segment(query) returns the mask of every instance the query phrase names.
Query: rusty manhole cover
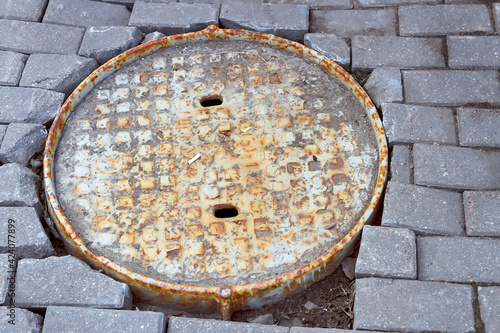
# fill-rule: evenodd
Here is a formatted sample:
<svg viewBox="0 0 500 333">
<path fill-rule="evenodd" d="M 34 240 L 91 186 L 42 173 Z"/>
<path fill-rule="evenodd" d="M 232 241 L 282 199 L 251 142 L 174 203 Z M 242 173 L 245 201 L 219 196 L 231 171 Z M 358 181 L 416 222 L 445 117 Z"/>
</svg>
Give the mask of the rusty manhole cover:
<svg viewBox="0 0 500 333">
<path fill-rule="evenodd" d="M 191 305 L 198 296 L 201 310 L 219 310 L 226 317 L 234 310 L 278 300 L 268 296 L 275 289 L 289 289 L 283 295 L 311 283 L 334 268 L 372 212 L 379 198 L 385 178 L 387 152 L 380 123 L 372 104 L 361 89 L 337 66 L 324 59 L 322 67 L 312 62 L 321 56 L 300 45 L 267 35 L 210 28 L 202 32 L 170 37 L 133 49 L 102 67 L 81 85 L 63 108 L 49 136 L 45 173 L 51 210 L 71 252 L 130 284 L 138 297 L 146 299 L 159 298 L 155 303 Z M 301 57 L 295 49 L 310 52 Z"/>
</svg>

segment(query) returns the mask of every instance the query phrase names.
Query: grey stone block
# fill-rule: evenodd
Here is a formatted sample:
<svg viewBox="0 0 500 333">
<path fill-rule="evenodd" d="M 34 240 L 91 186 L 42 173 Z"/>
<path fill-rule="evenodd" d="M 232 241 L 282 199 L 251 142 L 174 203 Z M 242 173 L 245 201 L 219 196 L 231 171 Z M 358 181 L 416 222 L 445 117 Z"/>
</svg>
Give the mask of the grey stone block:
<svg viewBox="0 0 500 333">
<path fill-rule="evenodd" d="M 50 0 L 44 15 L 43 22 L 65 25 L 85 27 L 96 26 L 126 26 L 130 17 L 130 13 L 124 6 L 85 0 Z"/>
<path fill-rule="evenodd" d="M 329 7 L 335 9 L 349 9 L 353 8 L 353 0 L 265 0 L 264 2 L 276 4 L 286 4 L 303 5 L 307 5 L 311 8 L 318 8 Z M 234 2 L 234 0 L 231 1 Z"/>
<path fill-rule="evenodd" d="M 39 214 L 41 211 L 41 205 L 38 196 L 39 180 L 37 175 L 27 168 L 15 163 L 0 165 L 0 206 L 29 207 L 34 207 Z"/>
<path fill-rule="evenodd" d="M 47 131 L 43 125 L 35 124 L 12 123 L 8 125 L 7 130 L 0 147 L 0 162 L 5 164 L 10 163 L 17 163 L 28 167 L 31 158 L 37 153 L 42 152 L 47 135 Z"/>
<path fill-rule="evenodd" d="M 6 253 L 10 250 L 8 239 L 10 234 L 15 237 L 15 253 L 17 258 L 43 258 L 48 256 L 55 255 L 55 252 L 48 237 L 47 237 L 38 217 L 37 213 L 33 207 L 0 207 L 0 215 L 4 221 L 12 221 L 13 228 L 7 227 L 7 223 L 0 230 L 0 253 Z M 13 230 L 15 233 L 9 233 L 9 230 Z"/>
<path fill-rule="evenodd" d="M 333 34 L 329 34 L 307 33 L 304 37 L 304 44 L 309 47 L 317 51 L 323 55 L 334 61 L 347 70 L 349 70 L 351 61 L 350 56 L 350 47 L 344 39 L 339 38 Z"/>
<path fill-rule="evenodd" d="M 38 333 L 42 332 L 42 325 L 43 317 L 40 315 L 29 311 L 24 309 L 18 308 L 0 307 L 0 331 L 8 333 Z"/>
<path fill-rule="evenodd" d="M 500 236 L 500 192 L 473 192 L 465 191 L 463 195 L 466 229 L 467 235 L 472 236 Z"/>
<path fill-rule="evenodd" d="M 40 21 L 44 10 L 48 0 L 32 0 L 28 1 L 24 0 L 5 0 L 0 2 L 0 18 L 16 20 L 31 21 Z"/>
<path fill-rule="evenodd" d="M 62 26 L 35 22 L 29 22 L 0 19 L 0 50 L 15 51 L 29 54 L 34 53 L 76 54 L 79 48 L 84 32 L 84 28 Z"/>
<path fill-rule="evenodd" d="M 443 146 L 422 144 L 415 144 L 413 148 L 414 178 L 414 182 L 418 185 L 431 186 L 454 189 L 473 190 L 493 190 L 500 189 L 500 153 L 495 151 L 485 151 L 474 149 L 458 147 Z"/>
<path fill-rule="evenodd" d="M 14 253 L 7 253 L 3 254 L 0 254 L 0 305 L 11 305 L 12 292 L 15 292 L 15 276 L 16 266 L 17 260 Z M 0 320 L 0 327 L 2 325 Z"/>
<path fill-rule="evenodd" d="M 19 122 L 45 124 L 51 121 L 56 115 L 64 100 L 64 94 L 48 90 L 33 88 L 9 87 L 0 87 L 0 123 L 8 123 Z"/>
<path fill-rule="evenodd" d="M 417 256 L 418 280 L 426 280 L 468 283 L 474 282 L 479 283 L 500 283 L 500 269 L 498 252 L 500 254 L 500 239 L 484 239 L 472 237 L 452 237 L 429 236 L 427 237 L 417 237 Z"/>
<path fill-rule="evenodd" d="M 168 35 L 178 34 L 205 29 L 209 25 L 218 25 L 219 15 L 219 5 L 205 4 L 162 3 L 156 3 L 136 2 L 130 17 L 129 25 L 138 27 L 142 31 L 147 33 L 158 31 Z"/>
<path fill-rule="evenodd" d="M 382 219 L 382 226 L 408 228 L 415 231 L 417 234 L 464 235 L 463 223 L 464 219 L 462 209 L 462 201 L 460 193 L 443 190 L 434 189 L 389 181 L 387 187 L 384 204 L 384 209 Z"/>
<path fill-rule="evenodd" d="M 485 327 L 485 333 L 492 333 L 500 331 L 500 287 L 478 287 L 478 294 L 480 310 L 481 318 L 484 323 Z"/>
<path fill-rule="evenodd" d="M 404 5 L 425 4 L 437 4 L 441 2 L 440 0 L 357 0 L 357 3 L 358 1 L 360 7 L 377 7 L 398 6 Z"/>
<path fill-rule="evenodd" d="M 394 145 L 392 149 L 391 157 L 390 172 L 390 180 L 403 183 L 410 184 L 411 182 L 411 174 L 412 170 L 411 159 L 411 155 L 409 147 L 402 145 Z"/>
<path fill-rule="evenodd" d="M 404 93 L 406 103 L 444 105 L 461 105 L 471 103 L 489 103 L 497 105 L 500 104 L 500 86 L 499 75 L 497 71 L 489 70 L 482 71 L 436 70 L 430 70 L 426 71 L 403 71 Z"/>
<path fill-rule="evenodd" d="M 435 282 L 428 282 L 411 280 L 366 278 L 356 280 L 356 296 L 354 304 L 354 328 L 360 330 L 371 330 L 413 332 L 422 332 L 426 331 L 441 332 L 475 332 L 474 324 L 473 297 L 472 287 L 467 285 L 460 285 Z"/>
<path fill-rule="evenodd" d="M 142 43 L 146 43 L 151 41 L 154 40 L 161 38 L 166 37 L 166 35 L 160 32 L 156 31 L 148 34 L 147 34 L 142 42 Z"/>
<path fill-rule="evenodd" d="M 28 56 L 23 54 L 9 51 L 0 51 L 0 85 L 9 85 L 14 86 L 18 84 L 22 72 L 26 61 Z"/>
<path fill-rule="evenodd" d="M 408 279 L 415 279 L 417 275 L 416 258 L 416 241 L 414 232 L 408 229 L 396 228 L 377 227 L 366 225 L 363 230 L 359 252 L 355 270 L 356 278 L 369 277 L 399 278 Z"/>
<path fill-rule="evenodd" d="M 250 3 L 234 3 L 232 4 L 222 4 L 220 14 L 220 23 L 222 28 L 244 29 L 273 34 L 278 36 L 297 41 L 302 41 L 309 28 L 309 6 L 299 5 L 252 4 Z"/>
<path fill-rule="evenodd" d="M 188 333 L 195 332 L 218 333 L 228 333 L 236 331 L 242 333 L 288 333 L 290 328 L 286 327 L 269 325 L 262 325 L 246 323 L 226 321 L 212 320 L 194 318 L 176 317 L 171 316 L 169 320 L 167 333 Z"/>
<path fill-rule="evenodd" d="M 496 69 L 500 68 L 500 36 L 447 36 L 448 57 L 448 61 L 450 68 L 463 69 Z"/>
<path fill-rule="evenodd" d="M 453 112 L 450 108 L 442 108 L 400 104 L 383 104 L 383 124 L 385 129 L 389 144 L 425 142 L 433 142 L 456 145 L 457 143 L 455 125 L 455 120 Z"/>
<path fill-rule="evenodd" d="M 130 9 L 131 10 L 136 1 L 137 3 L 139 0 L 100 0 L 101 1 L 105 3 L 117 4 L 118 5 L 123 5 Z M 139 1 L 146 1 L 148 0 L 141 0 Z M 172 2 L 169 0 L 168 0 L 168 1 Z"/>
<path fill-rule="evenodd" d="M 365 89 L 377 107 L 381 107 L 381 103 L 403 102 L 403 92 L 401 78 L 401 73 L 399 69 L 395 67 L 377 67 L 372 72 L 364 86 Z"/>
<path fill-rule="evenodd" d="M 290 333 L 379 333 L 379 331 L 370 331 L 362 330 L 364 331 L 348 330 L 341 329 L 327 328 L 319 328 L 297 327 L 293 327 L 291 328 L 290 329 Z"/>
<path fill-rule="evenodd" d="M 495 24 L 495 29 L 497 33 L 500 33 L 500 3 L 494 3 L 492 6 L 493 13 Z"/>
<path fill-rule="evenodd" d="M 440 36 L 444 35 L 482 32 L 487 33 L 493 33 L 493 28 L 490 17 L 490 13 L 486 5 L 479 5 L 462 4 L 458 5 L 442 5 L 430 6 L 426 5 L 406 6 L 399 7 L 399 30 L 401 36 Z"/>
<path fill-rule="evenodd" d="M 438 38 L 421 38 L 386 36 L 358 36 L 352 38 L 352 60 L 353 70 L 365 70 L 383 66 L 393 66 L 401 69 L 422 68 L 445 68 L 445 60 L 442 51 L 443 41 Z"/>
<path fill-rule="evenodd" d="M 20 86 L 48 89 L 68 94 L 72 92 L 80 82 L 84 80 L 90 73 L 98 67 L 98 63 L 94 59 L 82 57 L 75 55 L 62 55 L 40 54 L 33 54 L 28 59 L 21 79 L 19 83 Z"/>
<path fill-rule="evenodd" d="M 16 305 L 21 307 L 34 308 L 44 308 L 50 306 L 80 306 L 84 307 L 130 309 L 132 304 L 132 295 L 129 288 L 126 284 L 118 282 L 107 276 L 91 269 L 87 264 L 71 256 L 51 257 L 44 259 L 22 259 L 18 263 L 16 286 Z"/>
<path fill-rule="evenodd" d="M 43 333 L 56 333 L 63 332 L 84 333 L 88 332 L 103 333 L 111 333 L 115 332 L 126 333 L 144 332 L 153 333 L 164 333 L 166 329 L 166 318 L 164 314 L 159 312 L 99 309 L 72 307 L 63 307 L 51 306 L 47 308 L 44 322 Z"/>
<path fill-rule="evenodd" d="M 396 10 L 391 8 L 389 9 L 346 10 L 311 10 L 310 32 L 315 33 L 332 33 L 340 37 L 349 37 L 357 35 L 396 35 Z"/>
<path fill-rule="evenodd" d="M 458 108 L 457 113 L 458 133 L 460 145 L 464 146 L 479 147 L 495 147 L 500 148 L 500 110 L 496 109 L 485 109 L 463 108 Z"/>
<path fill-rule="evenodd" d="M 0 145 L 2 141 L 5 135 L 8 125 L 0 125 Z"/>
<path fill-rule="evenodd" d="M 102 64 L 123 52 L 139 44 L 142 38 L 142 33 L 138 28 L 134 27 L 89 27 L 86 31 L 78 54 L 84 56 L 94 58 L 101 64 Z"/>
</svg>

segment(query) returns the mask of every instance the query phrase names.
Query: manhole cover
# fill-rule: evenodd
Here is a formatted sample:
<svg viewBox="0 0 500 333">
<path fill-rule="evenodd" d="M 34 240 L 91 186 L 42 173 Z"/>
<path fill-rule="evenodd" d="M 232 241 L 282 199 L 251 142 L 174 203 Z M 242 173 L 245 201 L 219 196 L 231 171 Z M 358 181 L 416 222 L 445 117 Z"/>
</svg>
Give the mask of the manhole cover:
<svg viewBox="0 0 500 333">
<path fill-rule="evenodd" d="M 383 131 L 373 106 L 362 90 L 342 69 L 301 45 L 268 35 L 210 28 L 202 32 L 170 37 L 135 48 L 106 64 L 79 86 L 62 109 L 51 130 L 45 164 L 46 186 L 52 212 L 71 252 L 131 285 L 137 296 L 161 304 L 197 305 L 198 310 L 219 310 L 226 317 L 234 310 L 279 300 L 283 296 L 320 278 L 333 269 L 347 253 L 360 229 L 371 215 L 380 196 L 386 173 L 387 153 Z"/>
</svg>

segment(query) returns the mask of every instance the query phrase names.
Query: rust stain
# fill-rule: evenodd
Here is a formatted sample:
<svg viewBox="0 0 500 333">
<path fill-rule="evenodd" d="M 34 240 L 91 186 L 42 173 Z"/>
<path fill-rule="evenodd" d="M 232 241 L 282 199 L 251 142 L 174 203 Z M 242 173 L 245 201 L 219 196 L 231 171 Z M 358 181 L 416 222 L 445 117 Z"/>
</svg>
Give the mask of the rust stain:
<svg viewBox="0 0 500 333">
<path fill-rule="evenodd" d="M 54 121 L 45 146 L 44 171 L 45 190 L 50 212 L 69 252 L 119 280 L 129 284 L 137 298 L 154 303 L 207 312 L 218 311 L 225 319 L 229 319 L 233 311 L 258 306 L 276 301 L 319 280 L 333 271 L 340 262 L 353 248 L 365 223 L 369 223 L 377 207 L 386 181 L 388 166 L 388 150 L 382 126 L 374 105 L 367 95 L 348 73 L 332 61 L 300 44 L 271 35 L 235 30 L 224 30 L 210 26 L 203 31 L 167 37 L 147 43 L 127 51 L 100 67 L 79 85 L 64 104 Z M 53 174 L 56 148 L 67 120 L 79 102 L 107 77 L 120 68 L 140 58 L 171 46 L 193 42 L 197 40 L 244 40 L 293 52 L 308 59 L 334 76 L 352 92 L 367 113 L 378 143 L 378 172 L 375 186 L 368 203 L 359 220 L 338 243 L 309 263 L 275 277 L 255 282 L 228 286 L 198 286 L 167 282 L 138 273 L 90 250 L 68 219 L 60 205 L 55 189 Z M 186 226 L 188 237 L 194 240 L 186 251 L 195 257 L 210 251 L 222 254 L 227 246 L 213 242 L 208 246 L 196 241 L 204 237 L 204 233 L 220 236 L 235 227 L 248 232 L 254 232 L 257 242 L 247 241 L 243 236 L 232 240 L 248 250 L 267 247 L 276 229 L 271 228 L 267 217 L 259 217 L 252 220 L 242 220 L 241 216 L 229 219 L 227 223 L 213 222 L 205 229 L 201 223 L 191 223 Z M 179 180 L 171 174 L 157 179 L 149 175 L 155 167 L 151 160 L 147 160 L 151 134 L 144 130 L 135 139 L 142 144 L 141 156 L 135 157 L 123 153 L 103 156 L 96 163 L 96 167 L 104 174 L 115 174 L 136 168 L 145 175 L 136 181 L 143 191 L 151 190 L 158 186 L 166 189 L 176 185 Z M 325 168 L 335 187 L 347 183 L 348 177 L 345 172 L 352 174 L 342 158 L 326 158 L 332 151 L 355 150 L 355 146 L 346 141 L 341 148 L 313 145 L 308 146 L 306 155 L 315 157 L 320 163 L 302 165 L 292 160 L 283 167 L 283 175 L 299 176 L 306 172 L 321 172 Z M 229 122 L 222 122 L 216 127 L 192 127 L 193 121 L 208 121 L 212 119 L 230 119 L 232 110 L 216 112 L 201 108 L 193 110 L 193 119 L 181 119 L 178 124 L 181 137 L 210 135 L 211 131 L 225 138 L 230 138 L 240 129 Z M 246 135 L 241 135 L 241 153 L 247 165 L 241 165 L 241 170 L 253 168 L 260 163 L 255 148 L 260 144 L 266 149 L 276 144 L 278 139 L 271 133 L 256 137 L 251 128 Z M 137 233 L 137 239 L 142 239 L 147 244 L 141 252 L 145 260 L 152 261 L 161 251 L 153 244 L 159 240 L 157 229 L 146 228 Z M 152 119 L 145 117 L 133 122 L 125 116 L 115 123 L 103 121 L 99 128 L 106 130 L 115 125 L 122 129 L 132 128 L 136 124 L 148 128 Z M 204 179 L 207 185 L 211 182 L 237 180 L 241 183 L 240 171 L 228 168 L 224 173 L 208 173 Z M 305 114 L 299 114 L 295 120 L 281 117 L 276 126 L 284 130 L 296 121 L 299 126 L 309 126 L 314 122 Z M 228 146 L 220 145 L 213 147 L 207 145 L 204 163 L 212 156 L 223 153 L 230 161 L 235 156 Z M 254 196 L 263 196 L 267 191 L 261 185 L 263 178 L 252 178 L 248 172 L 245 180 Z M 146 207 L 156 204 L 156 199 L 174 203 L 181 199 L 171 197 L 164 199 L 147 192 L 139 201 Z M 272 184 L 278 188 L 288 185 L 299 190 L 315 182 L 292 177 L 289 182 Z M 165 144 L 160 151 L 162 158 L 160 164 L 170 172 L 177 165 L 168 161 L 172 148 Z M 196 199 L 199 193 L 201 200 L 212 200 L 220 198 L 221 192 L 210 190 L 202 193 L 194 191 L 190 198 Z M 185 217 L 198 222 L 205 212 L 195 208 L 188 208 L 184 211 Z M 127 209 L 135 206 L 134 196 L 122 195 L 119 200 L 120 209 Z M 275 73 L 265 79 L 272 85 L 278 87 L 286 81 L 284 75 Z M 146 221 L 173 218 L 178 215 L 153 213 L 148 216 L 139 216 Z M 166 255 L 177 257 L 183 255 L 179 244 L 171 243 Z M 255 199 L 248 209 L 257 213 L 264 211 L 266 203 Z M 111 210 L 110 201 L 103 197 L 94 205 L 103 212 Z M 95 221 L 100 227 L 110 227 L 110 221 L 101 213 Z M 255 262 L 241 259 L 239 268 L 243 271 L 254 268 Z M 227 185 L 227 193 L 235 193 L 237 199 L 242 192 L 240 185 Z M 296 202 L 301 207 L 311 203 L 324 201 L 312 201 L 310 196 L 302 196 Z M 256 77 L 249 81 L 251 87 L 263 87 L 264 77 Z M 223 274 L 227 274 L 232 268 L 222 260 L 216 268 Z M 158 128 L 158 140 L 167 140 L 173 133 Z M 211 266 L 201 262 L 194 262 L 192 268 L 204 272 Z M 134 187 L 133 179 L 124 179 L 124 190 Z M 207 95 L 209 100 L 221 98 L 221 93 Z M 186 159 L 193 157 L 193 151 L 186 149 L 184 153 Z M 268 167 L 267 172 L 275 175 L 281 170 Z M 234 67 L 230 75 L 240 75 L 240 68 Z M 276 152 L 265 152 L 263 156 L 279 156 Z M 85 178 L 86 168 L 81 168 L 78 174 Z M 299 113 L 304 111 L 303 105 L 295 104 Z M 99 117 L 105 116 L 106 109 L 100 109 Z M 120 142 L 125 145 L 128 139 L 125 135 Z M 296 96 L 300 96 L 301 91 L 291 91 Z M 293 151 L 286 151 L 287 156 L 293 156 Z M 287 202 L 274 198 L 271 202 Z M 319 181 L 316 185 L 320 187 L 326 183 Z M 148 110 L 150 106 L 143 105 L 144 110 Z M 104 135 L 100 142 L 107 142 Z M 145 158 L 139 162 L 134 158 Z M 182 167 L 188 166 L 184 160 Z M 304 217 L 303 221 L 312 221 Z"/>
</svg>

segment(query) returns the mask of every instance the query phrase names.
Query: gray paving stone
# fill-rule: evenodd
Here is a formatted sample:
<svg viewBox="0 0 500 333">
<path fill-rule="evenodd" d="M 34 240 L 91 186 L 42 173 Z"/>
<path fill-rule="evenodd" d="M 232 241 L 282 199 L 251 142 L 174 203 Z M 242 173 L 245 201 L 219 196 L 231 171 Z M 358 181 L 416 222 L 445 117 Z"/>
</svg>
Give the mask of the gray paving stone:
<svg viewBox="0 0 500 333">
<path fill-rule="evenodd" d="M 155 3 L 137 2 L 134 7 L 130 18 L 129 25 L 138 27 L 143 32 L 148 33 L 158 31 L 168 35 L 190 32 L 204 29 L 209 25 L 218 25 L 219 13 L 219 5 L 205 4 L 159 3 Z"/>
<path fill-rule="evenodd" d="M 452 34 L 473 33 L 483 32 L 486 33 L 493 33 L 493 27 L 491 22 L 489 8 L 485 5 L 479 5 L 461 4 L 459 5 L 441 5 L 431 6 L 427 5 L 403 6 L 399 7 L 399 31 L 401 36 L 439 36 Z"/>
<path fill-rule="evenodd" d="M 421 144 L 414 144 L 413 149 L 414 177 L 414 182 L 418 185 L 431 186 L 454 189 L 473 190 L 495 190 L 500 189 L 500 153 L 495 151 L 485 151 L 468 148 L 444 146 Z"/>
<path fill-rule="evenodd" d="M 166 35 L 160 32 L 156 31 L 151 33 L 150 33 L 145 36 L 143 41 L 142 42 L 142 43 L 146 43 L 151 41 L 154 40 L 161 38 L 166 37 Z"/>
<path fill-rule="evenodd" d="M 418 234 L 430 235 L 434 234 L 447 235 L 464 235 L 464 230 L 463 226 L 464 220 L 462 209 L 462 199 L 460 193 L 443 190 L 434 189 L 390 181 L 387 187 L 384 204 L 384 209 L 382 217 L 382 226 L 408 228 L 415 231 Z"/>
<path fill-rule="evenodd" d="M 5 0 L 0 2 L 0 18 L 10 19 L 14 20 L 33 21 L 40 21 L 44 10 L 48 0 L 32 0 L 28 1 L 24 0 Z"/>
<path fill-rule="evenodd" d="M 500 68 L 500 36 L 447 36 L 448 57 L 448 61 L 450 68 L 463 69 L 496 69 Z"/>
<path fill-rule="evenodd" d="M 42 327 L 43 317 L 40 315 L 29 311 L 24 309 L 18 308 L 0 307 L 0 331 L 8 333 L 38 333 L 42 332 Z"/>
<path fill-rule="evenodd" d="M 134 4 L 140 0 L 102 0 L 101 0 L 102 2 L 107 3 L 114 4 L 123 5 L 130 9 L 130 10 L 132 9 Z M 147 1 L 145 0 L 141 0 L 142 1 Z"/>
<path fill-rule="evenodd" d="M 457 114 L 458 132 L 460 145 L 464 146 L 489 147 L 500 147 L 500 110 L 496 109 L 485 109 L 463 108 L 457 108 Z"/>
<path fill-rule="evenodd" d="M 315 33 L 332 33 L 340 37 L 349 37 L 357 35 L 396 35 L 396 23 L 397 21 L 395 8 L 387 9 L 346 10 L 311 10 L 310 32 Z"/>
<path fill-rule="evenodd" d="M 500 236 L 500 192 L 491 191 L 483 192 L 474 192 L 466 191 L 463 193 L 464 209 L 467 235 L 472 236 Z"/>
<path fill-rule="evenodd" d="M 494 20 L 495 22 L 495 29 L 497 33 L 500 33 L 500 3 L 494 3 L 492 6 Z"/>
<path fill-rule="evenodd" d="M 276 4 L 286 4 L 303 5 L 307 5 L 311 8 L 317 8 L 328 7 L 336 9 L 349 9 L 353 8 L 353 0 L 265 0 L 264 2 Z"/>
<path fill-rule="evenodd" d="M 455 120 L 452 109 L 448 108 L 428 107 L 424 106 L 400 104 L 383 104 L 383 124 L 390 145 L 402 143 L 429 142 L 433 142 L 456 145 L 457 143 L 455 124 Z"/>
<path fill-rule="evenodd" d="M 385 36 L 358 36 L 352 38 L 352 60 L 353 70 L 365 70 L 383 66 L 393 66 L 401 69 L 422 68 L 445 68 L 445 60 L 442 51 L 443 41 L 439 38 L 419 38 L 407 37 Z"/>
<path fill-rule="evenodd" d="M 14 254 L 5 253 L 5 254 L 0 253 L 0 305 L 6 305 L 11 306 L 11 300 L 12 292 L 15 292 L 15 274 L 16 264 L 17 260 Z M 2 325 L 0 320 L 0 327 Z"/>
<path fill-rule="evenodd" d="M 112 333 L 116 332 L 125 333 L 145 332 L 150 333 L 164 333 L 166 329 L 166 318 L 164 314 L 159 312 L 99 309 L 72 307 L 66 307 L 48 306 L 44 322 L 43 333 L 56 333 L 63 332 L 84 333 L 88 332 L 103 333 Z"/>
<path fill-rule="evenodd" d="M 11 163 L 0 166 L 0 206 L 7 207 L 7 206 L 20 207 L 34 207 L 40 215 L 41 209 L 41 205 L 38 197 L 39 179 L 37 175 L 27 168 L 15 163 Z"/>
<path fill-rule="evenodd" d="M 306 33 L 304 37 L 304 44 L 309 47 L 317 51 L 323 55 L 334 61 L 347 70 L 349 70 L 351 61 L 350 50 L 349 46 L 345 40 L 337 37 L 336 35 L 332 34 Z"/>
<path fill-rule="evenodd" d="M 142 33 L 137 27 L 89 27 L 86 31 L 78 54 L 84 56 L 94 58 L 101 64 L 102 64 L 121 53 L 139 44 L 142 39 Z"/>
<path fill-rule="evenodd" d="M 373 277 L 415 279 L 417 275 L 416 258 L 416 241 L 414 232 L 408 229 L 380 227 L 366 225 L 363 229 L 362 237 L 355 269 L 356 278 Z"/>
<path fill-rule="evenodd" d="M 8 51 L 0 51 L 0 85 L 5 85 L 14 86 L 18 84 L 20 78 L 26 61 L 28 56 L 20 53 Z"/>
<path fill-rule="evenodd" d="M 84 28 L 74 27 L 68 27 L 51 24 L 0 19 L 0 50 L 14 51 L 31 54 L 32 53 L 47 53 L 70 54 L 76 54 L 79 48 L 84 32 Z"/>
<path fill-rule="evenodd" d="M 37 153 L 42 152 L 47 135 L 47 129 L 42 125 L 36 124 L 14 123 L 10 123 L 0 146 L 0 162 L 5 164 L 10 163 L 17 163 L 28 167 L 31 158 Z"/>
<path fill-rule="evenodd" d="M 377 333 L 380 331 L 370 331 L 362 330 L 364 331 L 350 330 L 339 329 L 329 328 L 319 328 L 297 327 L 293 327 L 291 328 L 290 329 L 290 333 Z"/>
<path fill-rule="evenodd" d="M 404 5 L 425 4 L 437 4 L 441 2 L 440 0 L 357 0 L 358 3 L 360 7 L 376 7 L 399 6 Z"/>
<path fill-rule="evenodd" d="M 372 72 L 364 86 L 365 89 L 377 107 L 381 107 L 381 103 L 403 102 L 403 92 L 401 78 L 401 73 L 398 67 L 377 67 Z"/>
<path fill-rule="evenodd" d="M 2 141 L 7 129 L 8 125 L 0 125 L 0 145 Z"/>
<path fill-rule="evenodd" d="M 477 71 L 445 70 L 423 70 L 421 71 L 403 71 L 404 93 L 406 103 L 444 105 L 461 105 L 471 103 L 489 103 L 497 105 L 500 104 L 500 84 L 498 72 L 493 70 Z"/>
<path fill-rule="evenodd" d="M 9 243 L 9 234 L 14 235 L 15 245 L 15 253 L 17 258 L 42 258 L 56 254 L 41 224 L 35 209 L 31 207 L 0 207 L 0 215 L 4 221 L 14 221 L 8 224 L 14 228 L 7 227 L 7 222 L 4 227 L 0 228 L 0 253 L 6 253 L 10 250 Z M 12 229 L 14 233 L 10 232 Z"/>
<path fill-rule="evenodd" d="M 304 36 L 308 31 L 309 25 L 309 7 L 302 5 L 253 4 L 249 3 L 234 3 L 232 4 L 222 4 L 220 14 L 220 21 L 221 27 L 225 28 L 244 29 L 268 33 L 289 39 L 303 42 Z"/>
<path fill-rule="evenodd" d="M 96 26 L 118 26 L 127 25 L 130 17 L 130 12 L 123 6 L 98 2 L 85 0 L 50 0 L 43 18 L 43 23 L 51 23 L 65 25 L 85 27 Z"/>
<path fill-rule="evenodd" d="M 193 332 L 216 333 L 228 333 L 236 331 L 242 333 L 288 333 L 290 328 L 281 326 L 269 325 L 262 325 L 238 322 L 225 321 L 201 319 L 195 318 L 175 317 L 171 316 L 169 320 L 167 333 L 189 333 Z"/>
<path fill-rule="evenodd" d="M 428 236 L 428 237 L 417 237 L 417 256 L 418 280 L 426 280 L 468 283 L 500 283 L 500 258 L 497 253 L 500 253 L 500 239 L 489 239 L 470 237 L 452 237 Z"/>
<path fill-rule="evenodd" d="M 27 61 L 25 67 L 23 74 L 19 83 L 20 86 L 48 89 L 68 94 L 72 92 L 80 82 L 84 80 L 90 73 L 99 66 L 95 59 L 72 55 L 33 54 L 32 54 Z"/>
<path fill-rule="evenodd" d="M 9 87 L 0 87 L 0 123 L 8 123 L 19 122 L 45 124 L 51 121 L 56 115 L 64 100 L 64 94 L 48 90 L 33 88 Z"/>
<path fill-rule="evenodd" d="M 478 287 L 478 294 L 480 310 L 481 318 L 484 323 L 485 327 L 485 333 L 492 333 L 500 331 L 500 287 Z"/>
<path fill-rule="evenodd" d="M 473 297 L 472 287 L 467 285 L 460 285 L 435 282 L 428 282 L 412 280 L 366 278 L 356 280 L 356 296 L 354 304 L 354 328 L 365 330 L 397 331 L 410 332 L 475 332 L 474 325 L 474 313 L 472 305 Z"/>
<path fill-rule="evenodd" d="M 71 256 L 51 257 L 44 259 L 22 259 L 18 263 L 16 286 L 16 305 L 21 307 L 34 308 L 44 308 L 50 306 L 80 306 L 84 307 L 130 309 L 132 305 L 132 295 L 128 286 L 92 269 L 85 263 Z"/>
<path fill-rule="evenodd" d="M 410 150 L 408 146 L 400 145 L 394 145 L 392 149 L 391 157 L 390 172 L 390 180 L 403 183 L 410 184 L 411 182 L 411 173 L 412 169 L 411 160 L 411 154 Z"/>
</svg>

